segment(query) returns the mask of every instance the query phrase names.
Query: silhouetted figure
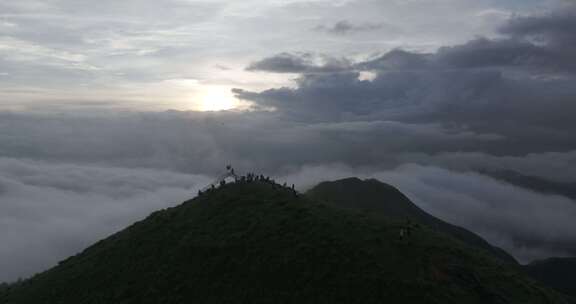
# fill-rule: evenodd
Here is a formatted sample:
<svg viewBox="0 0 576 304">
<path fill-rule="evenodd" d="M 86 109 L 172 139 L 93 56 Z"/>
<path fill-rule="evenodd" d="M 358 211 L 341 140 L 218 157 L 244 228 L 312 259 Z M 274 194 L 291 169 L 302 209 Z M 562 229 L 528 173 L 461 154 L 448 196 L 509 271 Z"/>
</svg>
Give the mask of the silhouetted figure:
<svg viewBox="0 0 576 304">
<path fill-rule="evenodd" d="M 413 226 L 414 226 L 410 219 L 407 219 L 406 228 L 406 232 L 407 236 L 410 236 L 411 235 L 414 228 Z"/>
<path fill-rule="evenodd" d="M 399 232 L 399 236 L 400 240 L 403 240 L 407 235 L 407 231 L 405 227 L 401 227 Z"/>
<path fill-rule="evenodd" d="M 407 223 L 400 228 L 399 236 L 401 240 L 405 239 L 411 236 L 412 232 L 414 229 L 415 228 L 413 223 L 409 220 L 411 219 L 407 219 L 406 222 Z"/>
</svg>

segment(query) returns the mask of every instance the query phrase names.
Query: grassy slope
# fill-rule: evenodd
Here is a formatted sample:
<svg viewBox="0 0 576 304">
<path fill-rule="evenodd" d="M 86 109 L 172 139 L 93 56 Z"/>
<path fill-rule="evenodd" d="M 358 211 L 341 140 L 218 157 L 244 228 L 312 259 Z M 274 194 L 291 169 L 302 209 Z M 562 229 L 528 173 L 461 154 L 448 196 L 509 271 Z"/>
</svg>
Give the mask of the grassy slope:
<svg viewBox="0 0 576 304">
<path fill-rule="evenodd" d="M 0 295 L 0 304 L 33 304 L 153 303 L 364 303 L 564 303 L 557 295 L 524 278 L 515 269 L 421 226 L 406 240 L 398 240 L 399 223 L 338 210 L 295 196 L 289 190 L 259 183 L 229 185 L 173 208 L 154 213 L 146 219 L 92 246 L 81 253 L 62 262 L 56 267 L 14 286 Z"/>
<path fill-rule="evenodd" d="M 412 221 L 426 225 L 431 228 L 440 232 L 445 233 L 475 248 L 481 249 L 505 262 L 517 265 L 516 260 L 510 255 L 501 249 L 493 246 L 477 235 L 463 228 L 447 223 L 432 216 L 418 207 L 396 188 L 392 186 L 373 179 L 364 181 L 357 178 L 350 178 L 331 182 L 323 182 L 310 190 L 306 193 L 311 198 L 333 206 L 344 208 L 362 210 L 377 215 L 404 220 L 408 219 Z"/>
</svg>

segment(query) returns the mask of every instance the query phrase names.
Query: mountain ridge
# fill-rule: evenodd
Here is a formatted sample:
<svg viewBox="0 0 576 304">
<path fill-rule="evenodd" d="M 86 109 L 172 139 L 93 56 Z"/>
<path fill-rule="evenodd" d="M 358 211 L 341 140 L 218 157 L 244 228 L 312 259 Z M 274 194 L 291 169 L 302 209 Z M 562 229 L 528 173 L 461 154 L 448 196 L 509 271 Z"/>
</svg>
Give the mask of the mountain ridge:
<svg viewBox="0 0 576 304">
<path fill-rule="evenodd" d="M 403 239 L 398 232 L 407 225 L 402 221 L 387 220 L 331 207 L 317 202 L 288 188 L 268 182 L 256 181 L 230 184 L 207 192 L 178 206 L 155 212 L 146 218 L 68 258 L 52 269 L 0 291 L 0 304 L 104 303 L 137 304 L 194 302 L 201 303 L 379 303 L 385 300 L 406 303 L 570 303 L 560 295 L 526 278 L 513 267 L 484 254 L 480 254 L 461 243 L 419 224 L 414 224 L 412 232 Z"/>
<path fill-rule="evenodd" d="M 420 223 L 447 234 L 475 248 L 483 250 L 507 263 L 518 265 L 517 261 L 509 254 L 503 250 L 490 244 L 481 237 L 470 231 L 439 219 L 429 214 L 417 206 L 397 188 L 393 186 L 374 179 L 361 180 L 355 177 L 333 181 L 322 182 L 305 193 L 311 197 L 322 201 L 327 204 L 337 207 L 364 211 L 391 218 L 404 219 Z"/>
</svg>

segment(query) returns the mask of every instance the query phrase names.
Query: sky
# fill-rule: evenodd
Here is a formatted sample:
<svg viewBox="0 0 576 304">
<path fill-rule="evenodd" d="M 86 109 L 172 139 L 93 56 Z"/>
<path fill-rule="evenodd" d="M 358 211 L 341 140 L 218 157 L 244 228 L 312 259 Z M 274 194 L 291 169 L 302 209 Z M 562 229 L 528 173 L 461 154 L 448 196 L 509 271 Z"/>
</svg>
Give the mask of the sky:
<svg viewBox="0 0 576 304">
<path fill-rule="evenodd" d="M 0 243 L 0 281 L 11 281 L 46 269 L 70 255 L 158 209 L 169 207 L 189 198 L 232 163 L 239 172 L 258 171 L 295 184 L 302 192 L 319 182 L 352 176 L 375 178 L 396 186 L 427 212 L 475 232 L 511 253 L 523 263 L 551 256 L 576 256 L 576 141 L 573 134 L 576 129 L 576 4 L 568 0 L 407 0 L 383 1 L 361 0 L 161 0 L 92 1 L 76 0 L 0 0 Z"/>
</svg>

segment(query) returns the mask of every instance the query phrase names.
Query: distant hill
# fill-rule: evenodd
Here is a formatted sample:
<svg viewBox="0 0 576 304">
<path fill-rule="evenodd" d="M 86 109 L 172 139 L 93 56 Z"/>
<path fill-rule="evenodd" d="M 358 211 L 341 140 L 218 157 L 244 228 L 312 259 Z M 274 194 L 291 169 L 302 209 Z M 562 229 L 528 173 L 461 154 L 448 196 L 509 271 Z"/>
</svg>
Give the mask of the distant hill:
<svg viewBox="0 0 576 304">
<path fill-rule="evenodd" d="M 477 235 L 463 228 L 448 223 L 436 218 L 422 210 L 409 200 L 406 196 L 393 186 L 386 184 L 374 179 L 364 180 L 364 181 L 357 178 L 350 178 L 331 182 L 324 182 L 318 185 L 307 192 L 307 196 L 314 199 L 336 207 L 363 210 L 378 215 L 401 220 L 408 220 L 426 225 L 432 229 L 449 235 L 465 243 L 470 246 L 481 250 L 508 263 L 517 264 L 516 260 L 502 249 L 493 246 Z"/>
<path fill-rule="evenodd" d="M 122 231 L 96 243 L 79 254 L 62 261 L 59 265 L 28 280 L 5 287 L 0 292 L 0 304 L 79 304 L 254 303 L 360 303 L 364 304 L 377 303 L 569 303 L 562 296 L 525 277 L 516 267 L 500 261 L 421 224 L 406 225 L 404 221 L 388 220 L 326 206 L 278 185 L 259 181 L 229 184 L 203 194 L 176 207 L 156 212 Z M 399 233 L 409 228 L 410 232 L 401 237 Z"/>
<path fill-rule="evenodd" d="M 533 278 L 543 283 L 564 293 L 576 297 L 576 258 L 553 258 L 534 262 L 528 265 L 524 266 L 525 271 Z"/>
</svg>

